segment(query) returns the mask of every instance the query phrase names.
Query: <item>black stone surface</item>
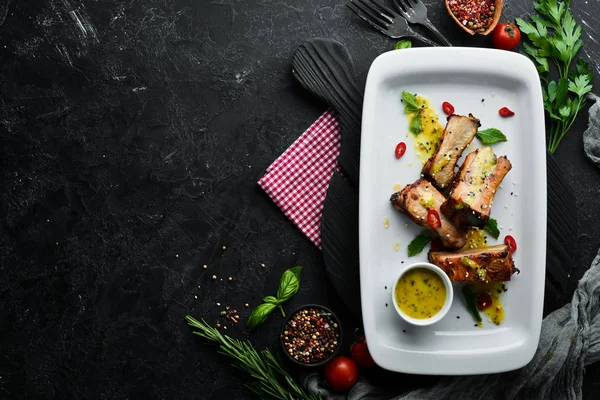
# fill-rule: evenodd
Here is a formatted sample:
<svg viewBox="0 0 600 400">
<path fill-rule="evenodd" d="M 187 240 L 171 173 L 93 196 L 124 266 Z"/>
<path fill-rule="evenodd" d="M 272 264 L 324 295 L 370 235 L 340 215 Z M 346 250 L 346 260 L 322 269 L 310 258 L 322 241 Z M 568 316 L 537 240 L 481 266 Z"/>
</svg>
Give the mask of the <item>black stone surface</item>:
<svg viewBox="0 0 600 400">
<path fill-rule="evenodd" d="M 0 395 L 6 398 L 251 398 L 243 386 L 245 376 L 229 366 L 230 361 L 192 335 L 182 318 L 188 313 L 215 323 L 225 304 L 237 308 L 244 318 L 263 296 L 274 293 L 281 273 L 293 265 L 304 265 L 300 292 L 285 306 L 289 309 L 310 301 L 330 306 L 342 318 L 348 342 L 357 323 L 326 280 L 321 253 L 295 228 L 255 184 L 266 168 L 325 109 L 294 82 L 289 66 L 296 47 L 312 37 L 333 38 L 347 46 L 355 62 L 359 82 L 363 84 L 369 64 L 377 55 L 394 47 L 394 42 L 372 31 L 338 0 L 284 0 L 146 1 L 0 0 L 0 146 L 2 201 L 0 293 Z M 571 292 L 600 247 L 600 172 L 583 154 L 581 135 L 587 120 L 582 116 L 555 155 L 576 195 L 580 227 L 578 268 L 574 271 Z M 584 25 L 582 53 L 600 75 L 598 29 L 591 21 L 600 10 L 598 2 L 573 2 L 574 17 Z M 426 0 L 432 21 L 456 45 L 489 46 L 489 38 L 470 38 L 450 22 L 440 1 Z M 431 384 L 437 377 L 415 377 L 376 371 L 369 378 L 378 383 L 406 388 Z M 276 346 L 281 315 L 274 314 L 251 338 L 259 347 Z M 588 367 L 584 379 L 584 398 L 600 397 L 600 365 Z M 527 15 L 533 8 L 528 0 L 505 1 L 504 20 Z M 240 323 L 226 331 L 235 336 L 243 336 Z M 568 302 L 568 295 L 548 308 Z"/>
</svg>

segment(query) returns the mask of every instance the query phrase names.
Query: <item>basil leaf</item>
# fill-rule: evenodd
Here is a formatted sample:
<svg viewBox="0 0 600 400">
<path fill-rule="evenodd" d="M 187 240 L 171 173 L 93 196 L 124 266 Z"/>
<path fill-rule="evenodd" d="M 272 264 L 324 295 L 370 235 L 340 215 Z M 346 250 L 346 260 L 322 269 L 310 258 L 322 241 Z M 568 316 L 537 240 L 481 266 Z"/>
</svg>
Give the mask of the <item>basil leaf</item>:
<svg viewBox="0 0 600 400">
<path fill-rule="evenodd" d="M 484 225 L 484 230 L 488 232 L 490 235 L 496 239 L 498 239 L 500 232 L 498 228 L 498 221 L 493 218 L 489 218 L 489 219 L 485 226 Z"/>
<path fill-rule="evenodd" d="M 421 253 L 427 244 L 433 240 L 426 232 L 422 232 L 409 243 L 408 248 L 408 256 L 411 257 Z"/>
<path fill-rule="evenodd" d="M 263 303 L 256 307 L 252 312 L 248 320 L 248 327 L 250 330 L 254 329 L 263 323 L 276 307 L 276 305 L 271 303 Z"/>
<path fill-rule="evenodd" d="M 262 300 L 266 303 L 271 303 L 276 305 L 280 304 L 279 303 L 278 299 L 273 296 L 267 296 Z"/>
<path fill-rule="evenodd" d="M 296 294 L 299 289 L 300 283 L 300 275 L 301 267 L 294 267 L 294 268 L 286 270 L 282 276 L 280 282 L 279 287 L 277 291 L 277 298 L 279 303 L 286 301 Z"/>
<path fill-rule="evenodd" d="M 403 39 L 405 40 L 399 40 L 401 41 L 397 42 L 394 48 L 396 50 L 408 48 L 412 48 L 412 44 L 411 40 L 407 39 Z"/>
<path fill-rule="evenodd" d="M 402 98 L 405 105 L 404 111 L 406 114 L 418 111 L 421 108 L 417 101 L 416 96 L 411 93 L 404 91 L 402 93 Z"/>
<path fill-rule="evenodd" d="M 478 324 L 481 323 L 482 319 L 478 309 L 477 308 L 477 296 L 471 287 L 465 284 L 461 291 L 464 297 L 467 308 L 470 312 Z"/>
<path fill-rule="evenodd" d="M 482 130 L 478 131 L 477 135 L 476 135 L 479 140 L 485 145 L 493 144 L 499 142 L 503 141 L 507 141 L 506 136 L 499 130 L 495 128 L 488 128 L 490 129 Z"/>
<path fill-rule="evenodd" d="M 422 130 L 422 123 L 421 112 L 419 109 L 413 117 L 409 126 L 410 131 L 415 135 L 418 135 Z"/>
</svg>

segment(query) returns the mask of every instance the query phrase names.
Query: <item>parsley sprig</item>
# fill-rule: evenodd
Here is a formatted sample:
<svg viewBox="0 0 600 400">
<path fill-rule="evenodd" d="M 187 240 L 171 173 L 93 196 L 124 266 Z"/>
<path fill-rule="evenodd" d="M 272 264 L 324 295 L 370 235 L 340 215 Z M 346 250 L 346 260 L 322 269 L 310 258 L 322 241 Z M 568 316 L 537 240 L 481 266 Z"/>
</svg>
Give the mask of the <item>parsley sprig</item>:
<svg viewBox="0 0 600 400">
<path fill-rule="evenodd" d="M 542 84 L 544 106 L 550 121 L 550 129 L 547 146 L 550 152 L 555 152 L 560 142 L 573 124 L 579 112 L 583 107 L 586 94 L 592 91 L 592 72 L 589 66 L 577 55 L 583 44 L 581 37 L 582 28 L 575 20 L 569 9 L 571 0 L 535 0 L 534 7 L 539 14 L 530 16 L 531 23 L 518 17 L 516 21 L 522 33 L 526 34 L 529 41 L 524 43 L 524 51 L 536 65 Z M 550 67 L 549 60 L 553 63 L 558 74 L 558 80 L 549 80 Z M 571 68 L 572 62 L 577 58 L 575 67 Z"/>
</svg>

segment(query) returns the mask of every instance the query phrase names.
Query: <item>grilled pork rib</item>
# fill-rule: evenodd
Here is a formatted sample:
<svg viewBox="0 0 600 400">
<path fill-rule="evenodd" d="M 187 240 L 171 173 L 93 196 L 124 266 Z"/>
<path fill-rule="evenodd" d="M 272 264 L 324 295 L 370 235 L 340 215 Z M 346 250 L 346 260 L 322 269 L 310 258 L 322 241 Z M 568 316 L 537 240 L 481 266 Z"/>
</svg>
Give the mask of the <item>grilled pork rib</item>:
<svg viewBox="0 0 600 400">
<path fill-rule="evenodd" d="M 429 261 L 442 269 L 449 277 L 453 281 L 470 281 L 499 282 L 510 281 L 511 276 L 519 270 L 515 268 L 511 253 L 507 245 L 498 245 L 455 252 L 429 251 Z"/>
<path fill-rule="evenodd" d="M 431 229 L 427 220 L 428 210 L 431 209 L 438 212 L 441 222 L 441 227 L 435 230 L 440 237 L 442 244 L 445 248 L 449 248 L 458 249 L 464 246 L 466 242 L 466 238 L 464 233 L 458 230 L 450 220 L 440 212 L 440 206 L 447 200 L 431 183 L 424 179 L 420 179 L 412 184 L 406 186 L 399 192 L 392 194 L 390 200 L 394 207 L 408 216 L 414 222 L 420 226 Z"/>
<path fill-rule="evenodd" d="M 448 117 L 446 126 L 444 130 L 441 143 L 437 151 L 427 162 L 423 168 L 422 172 L 422 176 L 434 183 L 438 188 L 443 189 L 449 187 L 453 180 L 455 167 L 463 151 L 471 142 L 475 136 L 481 123 L 469 113 L 469 116 L 451 115 Z"/>
<path fill-rule="evenodd" d="M 467 226 L 483 227 L 487 222 L 489 218 L 494 196 L 504 177 L 512 167 L 511 163 L 505 156 L 497 157 L 489 146 L 475 151 L 467 156 L 458 173 L 448 199 L 441 207 L 442 212 L 452 220 L 456 226 L 463 228 Z"/>
</svg>

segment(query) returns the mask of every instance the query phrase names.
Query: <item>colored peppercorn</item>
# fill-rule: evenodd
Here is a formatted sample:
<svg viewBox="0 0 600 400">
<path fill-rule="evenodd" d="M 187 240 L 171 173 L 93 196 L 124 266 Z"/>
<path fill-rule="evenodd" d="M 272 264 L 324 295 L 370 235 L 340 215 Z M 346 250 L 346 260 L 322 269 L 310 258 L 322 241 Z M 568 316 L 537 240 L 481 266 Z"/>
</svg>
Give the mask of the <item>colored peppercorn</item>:
<svg viewBox="0 0 600 400">
<path fill-rule="evenodd" d="M 316 363 L 329 358 L 333 354 L 337 347 L 340 339 L 340 330 L 338 324 L 332 315 L 324 310 L 313 308 L 310 308 L 299 311 L 293 315 L 286 324 L 281 335 L 285 350 L 292 358 L 300 362 L 309 364 Z"/>
<path fill-rule="evenodd" d="M 461 22 L 463 26 L 468 26 L 469 29 L 479 32 L 483 32 L 492 24 L 495 10 L 495 0 L 449 0 L 448 5 L 453 15 Z"/>
</svg>

